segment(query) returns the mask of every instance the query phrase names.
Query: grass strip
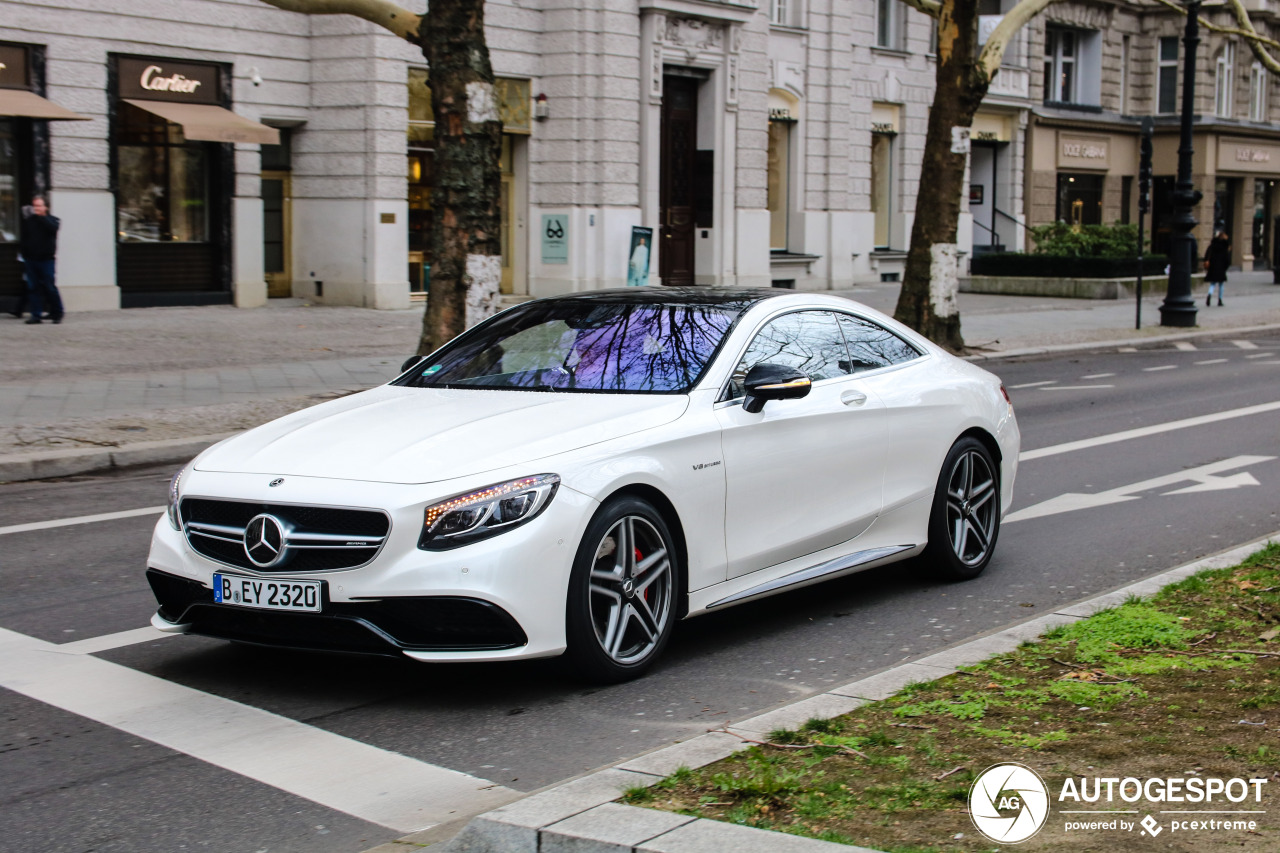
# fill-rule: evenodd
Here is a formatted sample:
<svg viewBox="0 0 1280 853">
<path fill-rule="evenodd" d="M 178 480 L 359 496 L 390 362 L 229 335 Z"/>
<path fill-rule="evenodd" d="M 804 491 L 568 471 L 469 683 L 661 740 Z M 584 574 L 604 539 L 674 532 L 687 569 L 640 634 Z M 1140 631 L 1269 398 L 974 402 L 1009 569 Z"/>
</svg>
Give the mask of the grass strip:
<svg viewBox="0 0 1280 853">
<path fill-rule="evenodd" d="M 1234 567 L 1204 572 L 1165 588 L 1151 599 L 1134 599 L 942 679 L 909 685 L 894 696 L 830 720 L 812 719 L 798 731 L 776 730 L 763 742 L 696 771 L 683 768 L 651 787 L 628 791 L 625 803 L 898 853 L 953 853 L 1002 849 L 974 829 L 967 802 L 974 779 L 991 765 L 1015 761 L 1036 770 L 1048 786 L 1052 808 L 1044 829 L 1017 850 L 1167 851 L 1280 850 L 1280 564 L 1280 544 L 1273 544 Z M 1068 777 L 1197 777 L 1264 779 L 1261 804 L 1194 805 L 1057 802 Z M 1255 830 L 1165 832 L 1158 838 L 1130 832 L 1067 831 L 1060 809 L 1139 809 L 1125 818 L 1133 822 L 1158 809 L 1232 808 L 1262 810 Z"/>
</svg>

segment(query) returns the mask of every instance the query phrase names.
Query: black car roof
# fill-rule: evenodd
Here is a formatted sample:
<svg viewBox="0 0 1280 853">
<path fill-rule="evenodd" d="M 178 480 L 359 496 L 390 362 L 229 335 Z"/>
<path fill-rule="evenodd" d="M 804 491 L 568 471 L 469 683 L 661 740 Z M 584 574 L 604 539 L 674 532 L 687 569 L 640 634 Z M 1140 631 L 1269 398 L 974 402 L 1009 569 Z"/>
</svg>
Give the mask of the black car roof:
<svg viewBox="0 0 1280 853">
<path fill-rule="evenodd" d="M 690 305 L 719 306 L 744 311 L 762 301 L 792 293 L 788 290 L 768 288 L 702 286 L 698 287 L 629 287 L 588 291 L 545 298 L 537 302 L 560 302 L 564 301 L 595 302 L 611 304 L 625 303 L 634 304 L 684 306 Z"/>
</svg>

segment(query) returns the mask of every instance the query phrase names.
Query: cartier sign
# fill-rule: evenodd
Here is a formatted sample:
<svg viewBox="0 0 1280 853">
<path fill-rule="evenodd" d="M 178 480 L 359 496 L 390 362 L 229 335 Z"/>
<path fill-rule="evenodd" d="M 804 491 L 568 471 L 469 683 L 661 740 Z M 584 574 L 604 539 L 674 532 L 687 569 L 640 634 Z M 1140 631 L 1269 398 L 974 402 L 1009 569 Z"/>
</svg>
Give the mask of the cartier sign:
<svg viewBox="0 0 1280 853">
<path fill-rule="evenodd" d="M 1218 148 L 1217 167 L 1219 171 L 1247 172 L 1273 174 L 1280 172 L 1280 146 L 1269 140 L 1219 137 L 1217 143 Z"/>
<path fill-rule="evenodd" d="M 118 60 L 118 86 L 120 96 L 125 98 L 205 104 L 220 104 L 219 65 L 173 61 L 162 59 L 140 59 L 123 57 Z"/>
</svg>

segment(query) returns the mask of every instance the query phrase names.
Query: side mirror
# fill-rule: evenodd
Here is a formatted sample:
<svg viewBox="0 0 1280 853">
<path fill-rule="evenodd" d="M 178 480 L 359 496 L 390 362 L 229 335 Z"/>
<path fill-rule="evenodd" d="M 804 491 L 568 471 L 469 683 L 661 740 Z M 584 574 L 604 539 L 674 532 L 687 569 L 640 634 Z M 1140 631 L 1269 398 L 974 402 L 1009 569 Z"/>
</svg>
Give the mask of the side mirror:
<svg viewBox="0 0 1280 853">
<path fill-rule="evenodd" d="M 425 356 L 414 355 L 405 360 L 400 368 L 400 372 L 404 373 L 424 360 Z"/>
<path fill-rule="evenodd" d="M 757 413 L 762 410 L 765 402 L 771 400 L 796 399 L 805 397 L 813 386 L 807 375 L 792 367 L 768 363 L 758 364 L 749 371 L 744 381 L 745 395 L 743 406 L 744 412 Z"/>
</svg>

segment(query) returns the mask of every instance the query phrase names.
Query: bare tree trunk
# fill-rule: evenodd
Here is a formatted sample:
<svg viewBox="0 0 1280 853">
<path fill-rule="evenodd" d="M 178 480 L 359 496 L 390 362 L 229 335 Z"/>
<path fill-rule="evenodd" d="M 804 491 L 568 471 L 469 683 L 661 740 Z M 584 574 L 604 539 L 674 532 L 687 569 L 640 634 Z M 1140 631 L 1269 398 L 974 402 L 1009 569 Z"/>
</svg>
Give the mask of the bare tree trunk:
<svg viewBox="0 0 1280 853">
<path fill-rule="evenodd" d="M 484 35 L 483 0 L 431 0 L 422 33 L 422 46 L 428 65 L 435 125 L 435 156 L 436 182 L 433 193 L 432 261 L 428 301 L 418 353 L 426 355 L 496 310 L 501 273 L 500 232 L 500 176 L 501 126 L 493 84 L 494 78 Z"/>
<path fill-rule="evenodd" d="M 930 113 L 911 240 L 903 283 L 894 317 L 951 350 L 960 351 L 964 346 L 956 300 L 958 288 L 958 256 L 957 233 L 967 156 L 967 144 L 963 151 L 953 150 L 958 136 L 967 137 L 975 114 L 989 86 L 989 77 L 977 60 L 977 0 L 944 0 L 939 15 L 939 44 L 935 95 Z"/>
</svg>

